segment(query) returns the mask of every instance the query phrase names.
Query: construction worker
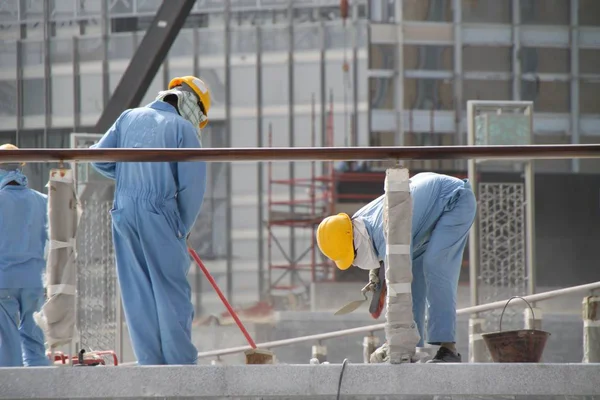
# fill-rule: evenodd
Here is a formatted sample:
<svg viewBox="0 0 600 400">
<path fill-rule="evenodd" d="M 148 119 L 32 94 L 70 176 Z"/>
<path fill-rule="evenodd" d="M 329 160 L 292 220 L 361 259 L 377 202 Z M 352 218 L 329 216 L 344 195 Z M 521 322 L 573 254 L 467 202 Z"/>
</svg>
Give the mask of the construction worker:
<svg viewBox="0 0 600 400">
<path fill-rule="evenodd" d="M 49 361 L 45 351 L 43 330 L 34 322 L 33 315 L 41 309 L 45 299 L 42 277 L 46 264 L 44 257 L 46 243 L 48 239 L 47 226 L 47 196 L 28 187 L 28 180 L 22 171 L 23 163 L 0 163 L 0 367 L 35 366 L 49 366 Z M 0 150 L 18 150 L 16 146 L 9 144 L 0 145 Z"/>
<path fill-rule="evenodd" d="M 457 288 L 463 253 L 466 244 L 468 233 L 476 215 L 476 200 L 468 181 L 430 172 L 417 174 L 411 178 L 409 184 L 413 207 L 411 252 L 413 280 L 412 284 L 413 314 L 421 337 L 418 347 L 423 347 L 425 307 L 427 301 L 428 310 L 427 343 L 441 346 L 431 362 L 461 362 L 461 357 L 455 346 L 456 302 Z M 354 265 L 370 271 L 370 281 L 374 284 L 385 283 L 384 267 L 379 271 L 380 263 L 385 261 L 386 247 L 383 218 L 384 196 L 381 196 L 356 212 L 352 218 L 343 213 L 325 218 L 317 228 L 317 240 L 319 249 L 343 271 Z M 379 314 L 387 293 L 382 289 L 380 296 L 373 300 L 380 303 Z"/>
<path fill-rule="evenodd" d="M 204 198 L 206 182 L 206 162 L 98 162 L 92 164 L 98 172 L 116 181 L 113 209 L 111 210 L 116 264 L 125 315 L 134 352 L 140 365 L 193 364 L 197 363 L 197 350 L 191 340 L 191 326 L 194 314 L 187 274 L 190 267 L 190 259 L 187 252 L 186 240 L 197 218 Z M 210 92 L 203 81 L 193 76 L 186 76 L 172 79 L 166 91 L 161 91 L 153 102 L 145 106 L 124 111 L 97 144 L 90 147 L 99 149 L 114 148 L 201 148 L 200 132 L 207 125 L 211 99 Z"/>
</svg>

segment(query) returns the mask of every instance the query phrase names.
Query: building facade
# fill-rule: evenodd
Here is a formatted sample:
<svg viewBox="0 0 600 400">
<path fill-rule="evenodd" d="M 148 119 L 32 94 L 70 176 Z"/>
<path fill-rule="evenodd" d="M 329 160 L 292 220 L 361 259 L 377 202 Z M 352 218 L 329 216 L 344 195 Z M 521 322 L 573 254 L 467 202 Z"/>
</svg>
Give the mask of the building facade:
<svg viewBox="0 0 600 400">
<path fill-rule="evenodd" d="M 600 1 L 590 0 L 353 0 L 346 19 L 340 13 L 340 0 L 230 0 L 197 0 L 192 12 L 141 103 L 149 103 L 174 75 L 201 75 L 211 87 L 214 102 L 209 126 L 202 135 L 205 147 L 311 146 L 313 125 L 317 145 L 325 144 L 328 110 L 332 108 L 333 145 L 453 145 L 466 143 L 465 103 L 469 99 L 535 101 L 535 143 L 596 143 L 600 134 Z M 86 1 L 82 0 L 8 0 L 0 3 L 0 142 L 12 142 L 21 147 L 69 147 L 71 132 L 91 132 L 161 2 L 157 0 Z M 214 269 L 229 293 L 237 292 L 240 303 L 255 299 L 256 271 L 264 268 L 267 235 L 261 227 L 268 213 L 265 195 L 266 169 L 259 163 L 211 164 L 209 190 L 202 221 L 210 232 L 209 247 L 202 252 L 214 260 Z M 596 160 L 537 162 L 536 171 L 595 173 L 600 165 Z M 275 163 L 273 179 L 310 177 L 310 163 Z M 310 234 L 282 228 L 277 231 L 283 248 L 304 246 L 311 241 Z M 413 169 L 464 170 L 465 164 L 451 161 L 423 161 L 409 164 Z M 35 188 L 43 190 L 49 165 L 32 164 L 27 171 Z M 288 201 L 304 194 L 303 188 L 274 188 L 273 198 Z M 313 123 L 311 102 L 314 97 L 316 113 Z M 257 239 L 263 242 L 262 252 L 256 248 Z"/>
</svg>

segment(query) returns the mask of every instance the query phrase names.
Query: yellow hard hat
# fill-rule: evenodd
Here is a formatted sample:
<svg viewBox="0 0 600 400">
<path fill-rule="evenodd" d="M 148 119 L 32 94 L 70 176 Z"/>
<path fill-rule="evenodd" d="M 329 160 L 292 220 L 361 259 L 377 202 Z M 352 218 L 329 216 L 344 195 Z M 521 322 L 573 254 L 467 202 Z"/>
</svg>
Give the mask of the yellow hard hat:
<svg viewBox="0 0 600 400">
<path fill-rule="evenodd" d="M 12 144 L 8 143 L 5 144 L 1 145 L 0 146 L 0 150 L 18 150 L 18 147 Z M 23 162 L 19 163 L 20 165 L 23 166 L 26 164 Z M 9 163 L 12 164 L 16 164 L 18 163 Z M 10 164 L 8 163 L 3 163 L 6 164 Z"/>
<path fill-rule="evenodd" d="M 333 261 L 340 270 L 346 270 L 352 265 L 354 258 L 353 227 L 350 217 L 345 213 L 339 213 L 339 214 L 325 218 L 319 225 L 317 229 L 317 241 L 319 248 L 323 254 Z"/>
<path fill-rule="evenodd" d="M 208 116 L 209 110 L 211 106 L 211 97 L 209 89 L 205 82 L 198 78 L 193 76 L 186 76 L 182 77 L 177 77 L 172 79 L 168 85 L 168 89 L 171 89 L 177 86 L 181 86 L 185 82 L 194 92 L 199 98 L 201 103 L 204 108 L 203 112 L 207 118 L 206 120 L 200 123 L 199 127 L 202 129 L 208 124 Z"/>
</svg>

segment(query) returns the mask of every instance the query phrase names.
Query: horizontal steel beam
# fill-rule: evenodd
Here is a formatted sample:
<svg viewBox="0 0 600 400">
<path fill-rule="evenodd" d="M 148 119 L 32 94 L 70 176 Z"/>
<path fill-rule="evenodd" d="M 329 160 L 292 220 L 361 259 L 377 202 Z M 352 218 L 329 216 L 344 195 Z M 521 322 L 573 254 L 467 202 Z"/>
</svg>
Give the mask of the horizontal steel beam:
<svg viewBox="0 0 600 400">
<path fill-rule="evenodd" d="M 91 162 L 103 161 L 122 162 L 142 162 L 206 161 L 213 162 L 246 161 L 330 161 L 353 160 L 424 160 L 447 159 L 481 159 L 485 160 L 546 159 L 600 158 L 600 144 L 588 144 L 584 145 L 535 145 L 513 146 L 419 146 L 397 147 L 326 147 L 322 148 L 300 147 L 261 148 L 175 149 L 36 149 L 4 150 L 0 152 L 0 162 L 64 162 L 68 161 Z"/>
</svg>

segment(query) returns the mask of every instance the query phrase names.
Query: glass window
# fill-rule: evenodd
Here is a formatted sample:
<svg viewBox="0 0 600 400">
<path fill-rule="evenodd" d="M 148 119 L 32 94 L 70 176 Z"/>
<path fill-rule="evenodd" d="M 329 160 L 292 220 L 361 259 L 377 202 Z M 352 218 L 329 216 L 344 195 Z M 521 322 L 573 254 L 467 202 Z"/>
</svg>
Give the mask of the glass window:
<svg viewBox="0 0 600 400">
<path fill-rule="evenodd" d="M 393 110 L 395 107 L 394 93 L 395 87 L 393 78 L 381 78 L 373 77 L 369 79 L 370 108 L 375 109 Z"/>
<path fill-rule="evenodd" d="M 17 95 L 17 81 L 0 81 L 0 116 L 17 116 L 17 106 L 18 102 Z"/>
<path fill-rule="evenodd" d="M 295 91 L 294 95 L 296 103 L 310 104 L 313 94 L 315 97 L 315 102 L 319 102 L 321 90 L 320 73 L 320 65 L 316 62 L 304 63 L 295 63 L 294 68 L 294 86 Z M 263 75 L 263 81 L 267 80 L 268 76 Z"/>
<path fill-rule="evenodd" d="M 593 81 L 581 80 L 580 82 L 579 97 L 580 114 L 600 114 L 600 100 L 599 102 L 600 85 L 597 81 Z"/>
<path fill-rule="evenodd" d="M 102 86 L 102 74 L 81 74 L 80 79 L 81 91 L 80 95 L 81 99 L 80 109 L 82 115 L 90 115 L 99 116 L 99 115 L 103 109 Z"/>
<path fill-rule="evenodd" d="M 403 0 L 403 20 L 408 21 L 448 22 L 453 21 L 452 0 Z"/>
<path fill-rule="evenodd" d="M 510 47 L 473 46 L 463 46 L 463 65 L 464 71 L 478 71 L 501 72 L 510 72 L 512 68 L 512 52 Z"/>
<path fill-rule="evenodd" d="M 513 100 L 512 91 L 512 84 L 510 81 L 490 80 L 463 80 L 463 89 L 464 101 L 473 100 Z"/>
<path fill-rule="evenodd" d="M 303 25 L 296 25 L 294 28 L 294 48 L 298 51 L 304 50 L 321 49 L 321 36 L 320 29 L 318 24 L 305 24 Z M 348 44 L 352 43 L 350 37 L 347 41 Z"/>
<path fill-rule="evenodd" d="M 44 78 L 28 78 L 23 80 L 23 116 L 45 115 L 44 94 Z"/>
<path fill-rule="evenodd" d="M 50 57 L 51 63 L 71 63 L 73 59 L 73 38 L 64 39 L 60 39 L 54 38 L 50 40 Z"/>
<path fill-rule="evenodd" d="M 254 64 L 249 65 L 238 65 L 232 66 L 231 71 L 232 88 L 231 93 L 232 98 L 231 103 L 232 107 L 241 106 L 247 107 L 256 105 L 256 68 Z M 263 76 L 263 81 L 268 79 L 268 77 Z"/>
<path fill-rule="evenodd" d="M 74 112 L 73 81 L 73 75 L 62 75 L 52 74 L 51 81 L 51 102 L 52 114 L 59 117 L 72 117 Z"/>
<path fill-rule="evenodd" d="M 600 2 L 597 0 L 579 0 L 579 24 L 582 26 L 600 26 Z"/>
<path fill-rule="evenodd" d="M 128 60 L 132 58 L 137 46 L 136 40 L 135 36 L 131 33 L 117 33 L 109 36 L 108 49 L 108 58 L 111 60 Z"/>
<path fill-rule="evenodd" d="M 462 18 L 464 22 L 471 23 L 502 23 L 504 24 L 511 23 L 512 18 L 511 5 L 511 0 L 462 0 Z"/>
<path fill-rule="evenodd" d="M 2 55 L 0 58 L 0 67 L 8 67 L 8 70 L 14 71 L 13 75 L 16 79 L 17 59 L 16 41 L 0 40 L 0 54 Z M 6 73 L 6 69 L 4 69 L 3 74 Z"/>
<path fill-rule="evenodd" d="M 570 7 L 569 0 L 520 0 L 521 21 L 523 24 L 540 25 L 569 25 L 570 21 Z"/>
<path fill-rule="evenodd" d="M 374 22 L 385 23 L 392 23 L 395 17 L 394 0 L 369 0 L 369 19 Z"/>
<path fill-rule="evenodd" d="M 369 48 L 369 69 L 394 70 L 395 68 L 395 64 L 397 49 L 396 45 L 390 44 L 372 44 Z"/>
<path fill-rule="evenodd" d="M 39 41 L 34 41 L 28 40 L 22 42 L 22 47 L 23 55 L 22 53 L 23 61 L 23 66 L 34 66 L 43 64 L 43 42 Z"/>
<path fill-rule="evenodd" d="M 288 74 L 287 63 L 281 63 L 279 64 L 263 64 L 263 105 L 268 106 L 273 105 L 280 106 L 288 104 Z"/>
<path fill-rule="evenodd" d="M 102 41 L 101 37 L 80 37 L 78 40 L 78 54 L 80 62 L 93 61 L 98 61 L 102 60 L 103 54 Z"/>
<path fill-rule="evenodd" d="M 570 113 L 570 86 L 568 82 L 552 81 L 537 81 L 521 80 L 521 98 L 525 101 L 534 101 L 534 112 Z"/>
<path fill-rule="evenodd" d="M 541 48 L 523 47 L 521 51 L 521 67 L 523 73 L 570 73 L 570 53 L 569 49 L 555 48 Z"/>
<path fill-rule="evenodd" d="M 257 120 L 253 117 L 236 117 L 231 119 L 231 147 L 257 147 L 257 132 L 256 134 Z"/>
<path fill-rule="evenodd" d="M 407 79 L 404 79 L 404 109 L 437 110 L 454 110 L 454 97 L 452 80 L 446 79 Z"/>
<path fill-rule="evenodd" d="M 453 70 L 453 48 L 450 46 L 438 46 L 416 45 L 405 45 L 403 57 L 404 63 L 404 69 L 425 70 Z"/>
<path fill-rule="evenodd" d="M 579 63 L 580 73 L 589 74 L 598 74 L 600 71 L 600 49 L 579 49 Z"/>
</svg>

